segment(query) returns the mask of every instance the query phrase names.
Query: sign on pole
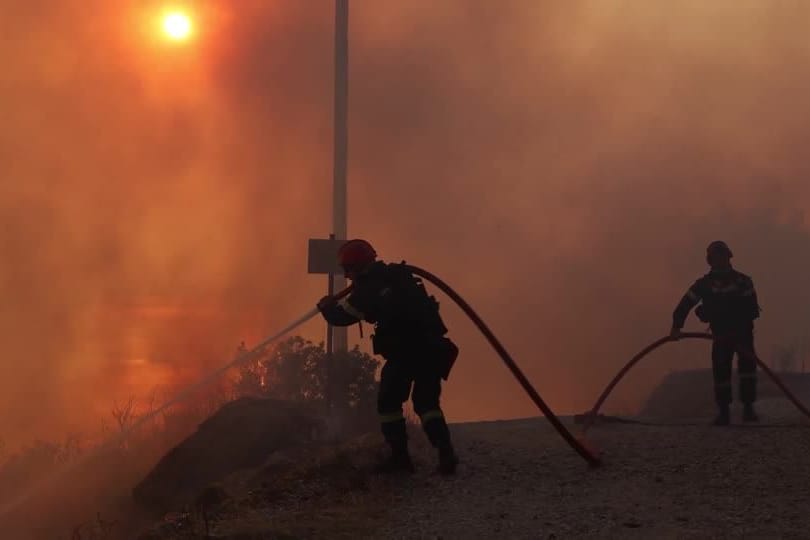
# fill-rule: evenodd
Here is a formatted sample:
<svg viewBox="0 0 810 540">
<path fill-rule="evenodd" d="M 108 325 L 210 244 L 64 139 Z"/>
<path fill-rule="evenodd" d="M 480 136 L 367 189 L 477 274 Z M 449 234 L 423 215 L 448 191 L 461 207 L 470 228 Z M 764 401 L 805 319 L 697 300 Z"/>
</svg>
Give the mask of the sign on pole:
<svg viewBox="0 0 810 540">
<path fill-rule="evenodd" d="M 346 242 L 345 240 L 327 239 L 310 239 L 308 247 L 308 273 L 313 274 L 324 274 L 343 275 L 343 269 L 339 266 L 337 256 L 339 248 Z"/>
</svg>

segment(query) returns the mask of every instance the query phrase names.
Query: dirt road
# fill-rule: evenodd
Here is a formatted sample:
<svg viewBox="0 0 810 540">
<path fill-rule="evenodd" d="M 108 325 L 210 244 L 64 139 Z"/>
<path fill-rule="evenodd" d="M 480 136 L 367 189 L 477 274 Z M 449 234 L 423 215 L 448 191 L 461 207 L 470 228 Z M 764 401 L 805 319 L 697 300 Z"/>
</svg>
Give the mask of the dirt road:
<svg viewBox="0 0 810 540">
<path fill-rule="evenodd" d="M 589 438 L 604 452 L 605 466 L 592 470 L 540 419 L 454 425 L 454 431 L 464 462 L 456 478 L 447 480 L 431 475 L 432 456 L 419 449 L 423 469 L 414 479 L 398 485 L 402 495 L 388 515 L 388 524 L 370 533 L 371 538 L 566 538 L 590 536 L 624 538 L 786 537 L 807 538 L 810 532 L 810 425 L 771 426 L 715 428 L 704 426 L 665 427 L 619 424 L 593 427 Z"/>
</svg>

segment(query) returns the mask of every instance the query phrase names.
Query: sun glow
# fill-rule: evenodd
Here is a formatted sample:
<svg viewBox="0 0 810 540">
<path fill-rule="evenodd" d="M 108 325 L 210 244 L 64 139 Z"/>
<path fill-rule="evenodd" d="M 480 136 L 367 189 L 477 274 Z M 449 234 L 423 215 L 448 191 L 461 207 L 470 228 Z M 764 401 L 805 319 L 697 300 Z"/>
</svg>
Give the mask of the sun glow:
<svg viewBox="0 0 810 540">
<path fill-rule="evenodd" d="M 170 39 L 174 41 L 180 42 L 188 40 L 191 36 L 193 32 L 193 23 L 191 18 L 187 13 L 180 11 L 171 11 L 164 15 L 162 21 L 162 26 L 164 34 Z"/>
</svg>

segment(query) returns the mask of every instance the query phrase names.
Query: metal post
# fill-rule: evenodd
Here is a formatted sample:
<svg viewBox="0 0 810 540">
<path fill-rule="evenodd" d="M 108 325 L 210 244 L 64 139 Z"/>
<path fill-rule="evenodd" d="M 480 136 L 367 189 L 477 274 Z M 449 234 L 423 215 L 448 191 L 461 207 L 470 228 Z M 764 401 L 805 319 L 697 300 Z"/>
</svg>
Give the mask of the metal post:
<svg viewBox="0 0 810 540">
<path fill-rule="evenodd" d="M 347 240 L 347 170 L 348 148 L 348 37 L 349 0 L 336 0 L 335 24 L 334 107 L 334 167 L 333 190 L 333 232 L 337 240 Z M 333 350 L 339 353 L 348 351 L 347 328 L 336 328 L 333 332 Z M 334 277 L 333 287 L 337 290 L 342 290 L 346 285 L 345 277 L 339 275 Z"/>
<path fill-rule="evenodd" d="M 348 0 L 335 0 L 334 81 L 334 151 L 333 174 L 333 230 L 332 239 L 347 240 L 347 177 L 348 141 Z M 345 400 L 340 394 L 342 377 L 340 366 L 336 365 L 335 357 L 339 357 L 348 350 L 347 328 L 343 327 L 328 328 L 329 348 L 329 404 L 332 412 L 331 417 L 333 436 L 338 437 L 342 430 L 342 406 Z M 346 281 L 343 275 L 330 274 L 330 295 L 345 288 Z"/>
<path fill-rule="evenodd" d="M 326 358 L 326 376 L 325 397 L 327 410 L 331 411 L 334 405 L 336 382 L 335 378 L 337 370 L 335 368 L 333 360 L 333 339 L 334 327 L 327 323 L 326 342 L 325 350 Z M 328 295 L 331 296 L 335 295 L 334 282 L 335 274 L 330 273 L 328 276 Z M 330 234 L 330 240 L 334 240 L 334 234 Z"/>
</svg>

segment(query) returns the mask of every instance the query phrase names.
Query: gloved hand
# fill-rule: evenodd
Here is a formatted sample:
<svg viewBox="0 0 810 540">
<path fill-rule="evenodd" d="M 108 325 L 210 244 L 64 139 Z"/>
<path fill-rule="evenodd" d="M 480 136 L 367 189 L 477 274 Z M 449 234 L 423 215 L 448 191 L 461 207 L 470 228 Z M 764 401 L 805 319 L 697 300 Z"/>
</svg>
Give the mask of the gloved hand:
<svg viewBox="0 0 810 540">
<path fill-rule="evenodd" d="M 319 311 L 323 312 L 327 309 L 331 307 L 335 304 L 335 300 L 333 296 L 326 295 L 317 303 L 317 307 Z"/>
<path fill-rule="evenodd" d="M 673 326 L 670 331 L 670 338 L 673 340 L 678 340 L 680 339 L 682 334 L 681 329 L 674 326 Z"/>
</svg>

